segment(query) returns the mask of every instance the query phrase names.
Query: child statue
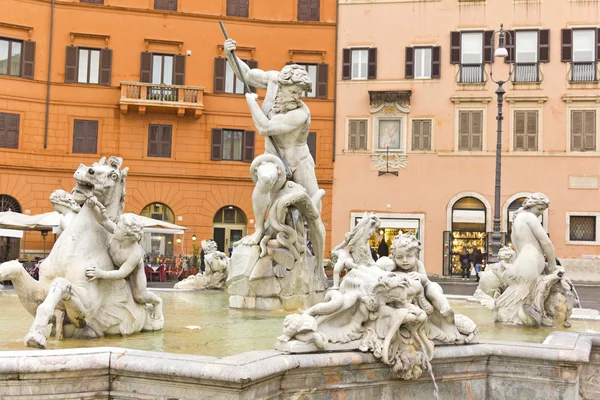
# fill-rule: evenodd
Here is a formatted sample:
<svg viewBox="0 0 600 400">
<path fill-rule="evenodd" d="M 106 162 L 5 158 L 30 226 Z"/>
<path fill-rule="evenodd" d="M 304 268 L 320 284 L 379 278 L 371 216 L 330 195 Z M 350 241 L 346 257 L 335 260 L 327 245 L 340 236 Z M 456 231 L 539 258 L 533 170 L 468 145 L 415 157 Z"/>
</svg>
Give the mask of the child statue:
<svg viewBox="0 0 600 400">
<path fill-rule="evenodd" d="M 86 274 L 90 281 L 97 278 L 115 280 L 129 277 L 133 297 L 138 304 L 152 304 L 151 319 L 162 319 L 162 299 L 147 289 L 147 283 L 143 261 L 144 252 L 139 243 L 142 235 L 143 224 L 138 216 L 132 213 L 121 215 L 116 224 L 107 217 L 105 207 L 92 195 L 86 200 L 86 204 L 91 208 L 95 218 L 108 232 L 112 234 L 109 247 L 109 253 L 115 266 L 119 266 L 119 270 L 105 271 L 93 266 L 86 268 Z"/>
<path fill-rule="evenodd" d="M 429 280 L 423 263 L 418 259 L 420 248 L 420 243 L 412 233 L 404 233 L 394 237 L 391 248 L 391 255 L 396 267 L 395 271 L 401 272 L 407 274 L 410 278 L 419 280 L 423 287 L 426 298 L 448 323 L 454 324 L 454 312 L 444 294 L 440 285 Z"/>
<path fill-rule="evenodd" d="M 76 203 L 71 194 L 63 190 L 57 189 L 50 194 L 50 201 L 54 207 L 55 210 L 63 216 L 60 221 L 56 233 L 58 234 L 62 233 L 79 212 L 82 208 Z"/>
</svg>

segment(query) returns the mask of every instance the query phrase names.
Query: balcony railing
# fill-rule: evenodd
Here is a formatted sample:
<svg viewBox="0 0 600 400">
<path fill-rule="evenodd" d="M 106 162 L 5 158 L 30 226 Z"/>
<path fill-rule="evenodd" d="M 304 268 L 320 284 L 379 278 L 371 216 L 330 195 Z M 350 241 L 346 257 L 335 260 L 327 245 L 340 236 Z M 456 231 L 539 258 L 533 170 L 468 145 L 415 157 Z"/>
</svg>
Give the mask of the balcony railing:
<svg viewBox="0 0 600 400">
<path fill-rule="evenodd" d="M 175 85 L 160 85 L 136 82 L 121 82 L 121 95 L 120 104 L 121 112 L 127 113 L 131 107 L 137 107 L 139 113 L 143 114 L 149 109 L 171 109 L 176 110 L 179 116 L 185 115 L 186 111 L 191 111 L 196 118 L 199 118 L 203 110 L 203 87 L 199 87 Z"/>
<path fill-rule="evenodd" d="M 460 64 L 460 77 L 459 83 L 484 83 L 484 73 L 483 64 Z"/>
<path fill-rule="evenodd" d="M 596 62 L 590 61 L 592 62 L 571 62 L 571 82 L 593 82 L 597 80 L 597 67 Z"/>
<path fill-rule="evenodd" d="M 514 66 L 514 82 L 540 82 L 539 63 L 516 63 Z"/>
</svg>

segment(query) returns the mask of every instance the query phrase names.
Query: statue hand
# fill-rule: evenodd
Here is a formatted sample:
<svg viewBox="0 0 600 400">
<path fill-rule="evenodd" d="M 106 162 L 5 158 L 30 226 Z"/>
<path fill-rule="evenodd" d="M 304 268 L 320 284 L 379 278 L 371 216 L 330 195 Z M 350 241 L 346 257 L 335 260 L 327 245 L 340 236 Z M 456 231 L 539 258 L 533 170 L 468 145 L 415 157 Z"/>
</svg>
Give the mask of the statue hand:
<svg viewBox="0 0 600 400">
<path fill-rule="evenodd" d="M 227 39 L 224 43 L 224 49 L 226 53 L 226 55 L 229 55 L 232 51 L 236 50 L 236 41 L 232 39 Z"/>
<path fill-rule="evenodd" d="M 257 103 L 258 101 L 258 95 L 255 93 L 247 93 L 245 94 L 246 98 L 248 104 L 253 103 Z"/>
<path fill-rule="evenodd" d="M 91 266 L 86 268 L 86 275 L 89 279 L 89 281 L 93 281 L 97 278 L 103 278 L 104 274 L 104 271 L 100 269 L 95 266 Z"/>
</svg>

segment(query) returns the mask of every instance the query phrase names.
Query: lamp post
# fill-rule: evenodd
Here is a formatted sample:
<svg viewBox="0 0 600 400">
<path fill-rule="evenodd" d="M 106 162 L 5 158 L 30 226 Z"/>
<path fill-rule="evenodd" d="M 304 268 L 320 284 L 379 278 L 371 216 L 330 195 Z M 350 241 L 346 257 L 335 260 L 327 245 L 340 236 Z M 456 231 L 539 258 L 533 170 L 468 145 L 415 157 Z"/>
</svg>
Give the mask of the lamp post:
<svg viewBox="0 0 600 400">
<path fill-rule="evenodd" d="M 492 256 L 488 263 L 494 263 L 498 261 L 498 252 L 502 245 L 501 241 L 500 222 L 500 207 L 501 185 L 501 157 L 502 143 L 503 97 L 505 93 L 503 86 L 510 78 L 513 72 L 512 63 L 509 66 L 509 70 L 508 77 L 504 80 L 494 80 L 493 75 L 492 63 L 490 63 L 490 80 L 498 85 L 496 90 L 498 111 L 496 119 L 497 123 L 496 163 L 495 168 L 495 178 L 494 215 L 492 239 Z M 495 37 L 498 36 L 498 47 L 494 53 L 494 57 L 505 58 L 509 55 L 505 46 L 506 36 L 508 36 L 509 42 L 512 46 L 513 40 L 511 34 L 503 29 L 503 24 L 501 24 L 500 30 L 494 32 L 491 38 L 491 48 L 494 48 Z"/>
</svg>

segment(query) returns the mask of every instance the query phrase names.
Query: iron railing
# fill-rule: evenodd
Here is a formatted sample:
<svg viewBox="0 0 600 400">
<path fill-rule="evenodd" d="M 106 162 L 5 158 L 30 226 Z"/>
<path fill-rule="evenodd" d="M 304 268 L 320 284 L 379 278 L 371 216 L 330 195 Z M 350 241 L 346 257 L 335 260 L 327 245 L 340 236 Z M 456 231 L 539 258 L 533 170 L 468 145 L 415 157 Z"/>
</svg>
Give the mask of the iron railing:
<svg viewBox="0 0 600 400">
<path fill-rule="evenodd" d="M 590 61 L 592 62 L 571 62 L 571 82 L 592 82 L 597 80 L 597 69 L 596 62 Z"/>
<path fill-rule="evenodd" d="M 539 75 L 539 63 L 516 63 L 514 66 L 514 82 L 540 82 Z"/>
<path fill-rule="evenodd" d="M 484 82 L 484 71 L 483 64 L 460 64 L 460 78 L 459 83 L 480 83 Z"/>
</svg>

